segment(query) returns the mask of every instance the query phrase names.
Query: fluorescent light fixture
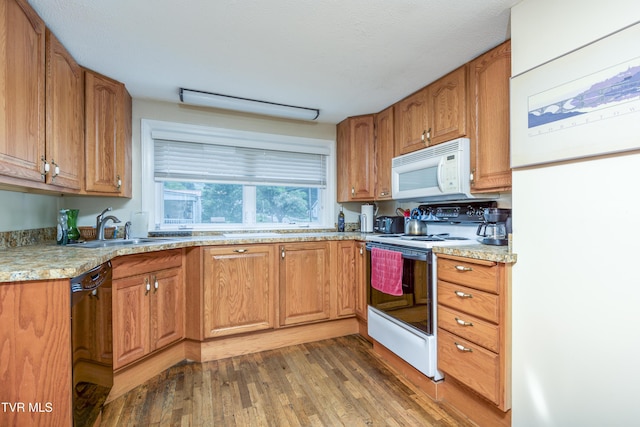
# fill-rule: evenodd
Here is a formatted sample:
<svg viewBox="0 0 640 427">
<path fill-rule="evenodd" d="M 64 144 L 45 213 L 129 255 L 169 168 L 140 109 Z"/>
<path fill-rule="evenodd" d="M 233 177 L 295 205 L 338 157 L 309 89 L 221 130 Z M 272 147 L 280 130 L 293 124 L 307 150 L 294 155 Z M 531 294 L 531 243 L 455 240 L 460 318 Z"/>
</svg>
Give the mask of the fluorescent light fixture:
<svg viewBox="0 0 640 427">
<path fill-rule="evenodd" d="M 180 101 L 187 104 L 239 111 L 272 116 L 303 120 L 314 120 L 318 118 L 319 114 L 319 109 L 307 108 L 245 98 L 180 88 Z"/>
</svg>

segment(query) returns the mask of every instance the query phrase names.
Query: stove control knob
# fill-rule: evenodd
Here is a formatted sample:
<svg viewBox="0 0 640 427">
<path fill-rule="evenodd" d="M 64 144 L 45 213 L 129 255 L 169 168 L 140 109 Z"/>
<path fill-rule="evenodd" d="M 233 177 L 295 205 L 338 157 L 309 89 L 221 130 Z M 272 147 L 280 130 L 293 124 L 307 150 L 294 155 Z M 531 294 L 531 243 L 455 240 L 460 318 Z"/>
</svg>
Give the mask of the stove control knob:
<svg viewBox="0 0 640 427">
<path fill-rule="evenodd" d="M 466 215 L 469 216 L 473 216 L 475 213 L 475 211 L 473 207 L 472 206 L 468 206 L 467 208 Z"/>
</svg>

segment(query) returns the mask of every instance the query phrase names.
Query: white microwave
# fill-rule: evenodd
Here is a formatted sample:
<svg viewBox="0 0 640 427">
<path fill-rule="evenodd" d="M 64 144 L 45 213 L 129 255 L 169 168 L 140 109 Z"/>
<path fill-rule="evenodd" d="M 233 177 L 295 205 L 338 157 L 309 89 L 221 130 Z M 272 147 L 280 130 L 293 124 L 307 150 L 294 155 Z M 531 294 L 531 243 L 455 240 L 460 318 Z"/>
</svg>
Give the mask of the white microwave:
<svg viewBox="0 0 640 427">
<path fill-rule="evenodd" d="M 392 199 L 402 201 L 418 201 L 422 202 L 437 201 L 462 200 L 475 198 L 470 192 L 470 142 L 468 138 L 461 138 L 423 149 L 404 155 L 392 158 Z M 494 196 L 483 194 L 483 198 Z"/>
</svg>

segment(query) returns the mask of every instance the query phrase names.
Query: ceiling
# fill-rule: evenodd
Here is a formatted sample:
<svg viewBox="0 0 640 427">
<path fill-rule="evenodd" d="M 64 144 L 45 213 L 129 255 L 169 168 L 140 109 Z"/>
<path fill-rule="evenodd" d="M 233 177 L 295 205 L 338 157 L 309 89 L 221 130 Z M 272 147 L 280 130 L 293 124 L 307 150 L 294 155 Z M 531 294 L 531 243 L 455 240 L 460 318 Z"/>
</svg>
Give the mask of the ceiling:
<svg viewBox="0 0 640 427">
<path fill-rule="evenodd" d="M 179 103 L 179 87 L 320 109 L 319 122 L 336 123 L 349 116 L 378 112 L 510 37 L 510 9 L 518 0 L 123 0 L 27 0 L 80 64 L 124 83 L 133 97 Z"/>
</svg>

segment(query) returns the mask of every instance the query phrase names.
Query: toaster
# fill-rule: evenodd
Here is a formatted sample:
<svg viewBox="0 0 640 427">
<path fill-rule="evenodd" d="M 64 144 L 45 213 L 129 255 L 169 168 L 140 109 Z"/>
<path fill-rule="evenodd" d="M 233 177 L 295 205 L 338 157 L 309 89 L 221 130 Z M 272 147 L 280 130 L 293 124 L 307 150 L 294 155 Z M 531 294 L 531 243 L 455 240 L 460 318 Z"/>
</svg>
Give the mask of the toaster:
<svg viewBox="0 0 640 427">
<path fill-rule="evenodd" d="M 404 233 L 404 226 L 405 220 L 403 216 L 378 216 L 374 224 L 374 232 L 386 234 L 400 234 Z"/>
</svg>

